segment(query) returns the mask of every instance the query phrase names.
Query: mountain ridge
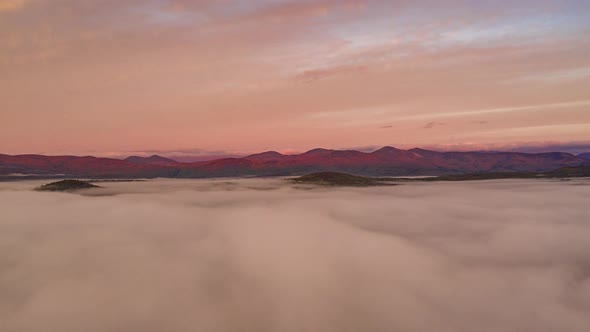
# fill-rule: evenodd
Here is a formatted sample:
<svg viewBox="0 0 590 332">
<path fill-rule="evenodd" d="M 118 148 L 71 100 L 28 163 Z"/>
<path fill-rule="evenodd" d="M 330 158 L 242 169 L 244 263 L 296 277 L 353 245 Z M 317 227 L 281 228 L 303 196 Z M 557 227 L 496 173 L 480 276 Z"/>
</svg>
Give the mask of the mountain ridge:
<svg viewBox="0 0 590 332">
<path fill-rule="evenodd" d="M 156 155 L 149 157 L 132 156 L 123 160 L 119 159 L 92 157 L 28 155 L 19 155 L 13 156 L 0 154 L 0 175 L 5 176 L 12 174 L 30 174 L 34 175 L 95 178 L 153 178 L 157 177 L 174 178 L 240 177 L 249 176 L 292 176 L 324 171 L 339 172 L 369 176 L 399 176 L 461 174 L 495 172 L 546 172 L 562 167 L 586 165 L 590 163 L 587 159 L 568 153 L 559 152 L 547 153 L 496 152 L 492 153 L 476 152 L 441 152 L 416 148 L 407 150 L 387 146 L 371 152 L 351 150 L 313 149 L 303 153 L 286 155 L 275 151 L 269 151 L 238 158 L 226 158 L 186 163 Z"/>
<path fill-rule="evenodd" d="M 123 160 L 139 164 L 147 164 L 162 165 L 173 164 L 178 163 L 178 161 L 168 158 L 163 157 L 158 155 L 153 155 L 149 157 L 131 156 L 130 156 L 124 159 Z"/>
</svg>

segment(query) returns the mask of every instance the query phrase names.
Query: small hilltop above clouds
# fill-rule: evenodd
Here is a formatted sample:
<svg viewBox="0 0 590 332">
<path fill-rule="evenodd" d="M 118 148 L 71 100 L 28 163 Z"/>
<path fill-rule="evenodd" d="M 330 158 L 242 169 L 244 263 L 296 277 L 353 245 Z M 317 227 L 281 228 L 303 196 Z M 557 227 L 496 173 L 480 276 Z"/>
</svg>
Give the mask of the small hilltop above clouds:
<svg viewBox="0 0 590 332">
<path fill-rule="evenodd" d="M 99 188 L 99 187 L 89 182 L 77 180 L 69 179 L 71 180 L 64 180 L 55 182 L 40 186 L 40 187 L 36 188 L 37 191 L 64 192 L 71 192 L 79 190 L 86 189 Z"/>
</svg>

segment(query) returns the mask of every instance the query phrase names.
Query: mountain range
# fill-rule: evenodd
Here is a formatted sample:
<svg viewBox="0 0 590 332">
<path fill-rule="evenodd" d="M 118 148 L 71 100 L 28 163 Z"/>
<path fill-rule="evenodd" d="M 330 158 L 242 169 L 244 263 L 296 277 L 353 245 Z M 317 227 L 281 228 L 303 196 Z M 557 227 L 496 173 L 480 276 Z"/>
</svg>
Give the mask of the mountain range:
<svg viewBox="0 0 590 332">
<path fill-rule="evenodd" d="M 562 167 L 590 164 L 590 154 L 575 155 L 568 153 L 557 152 L 536 154 L 509 152 L 442 152 L 420 149 L 403 150 L 392 147 L 385 147 L 372 152 L 349 150 L 314 149 L 301 154 L 285 155 L 274 151 L 270 151 L 239 158 L 227 158 L 196 162 L 181 162 L 155 155 L 150 157 L 131 156 L 123 160 L 119 159 L 93 157 L 28 155 L 0 155 L 0 176 L 31 175 L 46 177 L 112 178 L 195 178 L 257 176 L 284 176 L 299 175 L 323 171 L 347 172 L 353 174 L 369 176 L 402 176 L 464 174 L 495 172 L 546 172 Z"/>
</svg>

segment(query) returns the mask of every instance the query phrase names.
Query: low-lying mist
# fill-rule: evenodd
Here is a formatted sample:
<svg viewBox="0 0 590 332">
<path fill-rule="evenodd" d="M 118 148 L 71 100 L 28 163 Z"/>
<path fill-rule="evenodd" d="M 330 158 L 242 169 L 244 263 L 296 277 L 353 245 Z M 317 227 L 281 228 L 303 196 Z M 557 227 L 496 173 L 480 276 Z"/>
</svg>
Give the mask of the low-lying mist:
<svg viewBox="0 0 590 332">
<path fill-rule="evenodd" d="M 478 332 L 517 331 L 590 332 L 590 180 L 555 181 L 491 181 L 460 183 L 419 183 L 388 187 L 339 189 L 329 188 L 295 187 L 280 179 L 268 180 L 163 180 L 123 183 L 100 183 L 105 187 L 74 194 L 33 192 L 38 182 L 0 183 L 0 332 L 120 331 L 124 332 L 197 331 L 319 331 L 323 332 L 396 331 Z"/>
</svg>

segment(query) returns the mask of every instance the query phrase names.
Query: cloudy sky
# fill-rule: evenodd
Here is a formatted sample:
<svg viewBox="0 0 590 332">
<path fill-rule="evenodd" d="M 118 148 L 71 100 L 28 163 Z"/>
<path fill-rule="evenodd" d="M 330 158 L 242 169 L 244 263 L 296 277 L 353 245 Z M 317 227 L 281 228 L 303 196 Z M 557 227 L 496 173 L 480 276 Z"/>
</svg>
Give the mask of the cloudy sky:
<svg viewBox="0 0 590 332">
<path fill-rule="evenodd" d="M 450 147 L 479 149 L 551 144 L 586 144 L 590 137 L 590 0 L 520 0 L 516 1 L 438 0 L 298 0 L 135 0 L 0 0 L 0 153 L 25 153 L 114 155 L 132 151 L 218 151 L 240 153 L 265 150 L 300 151 L 316 147 L 341 148 L 392 145 L 402 147 Z"/>
</svg>

